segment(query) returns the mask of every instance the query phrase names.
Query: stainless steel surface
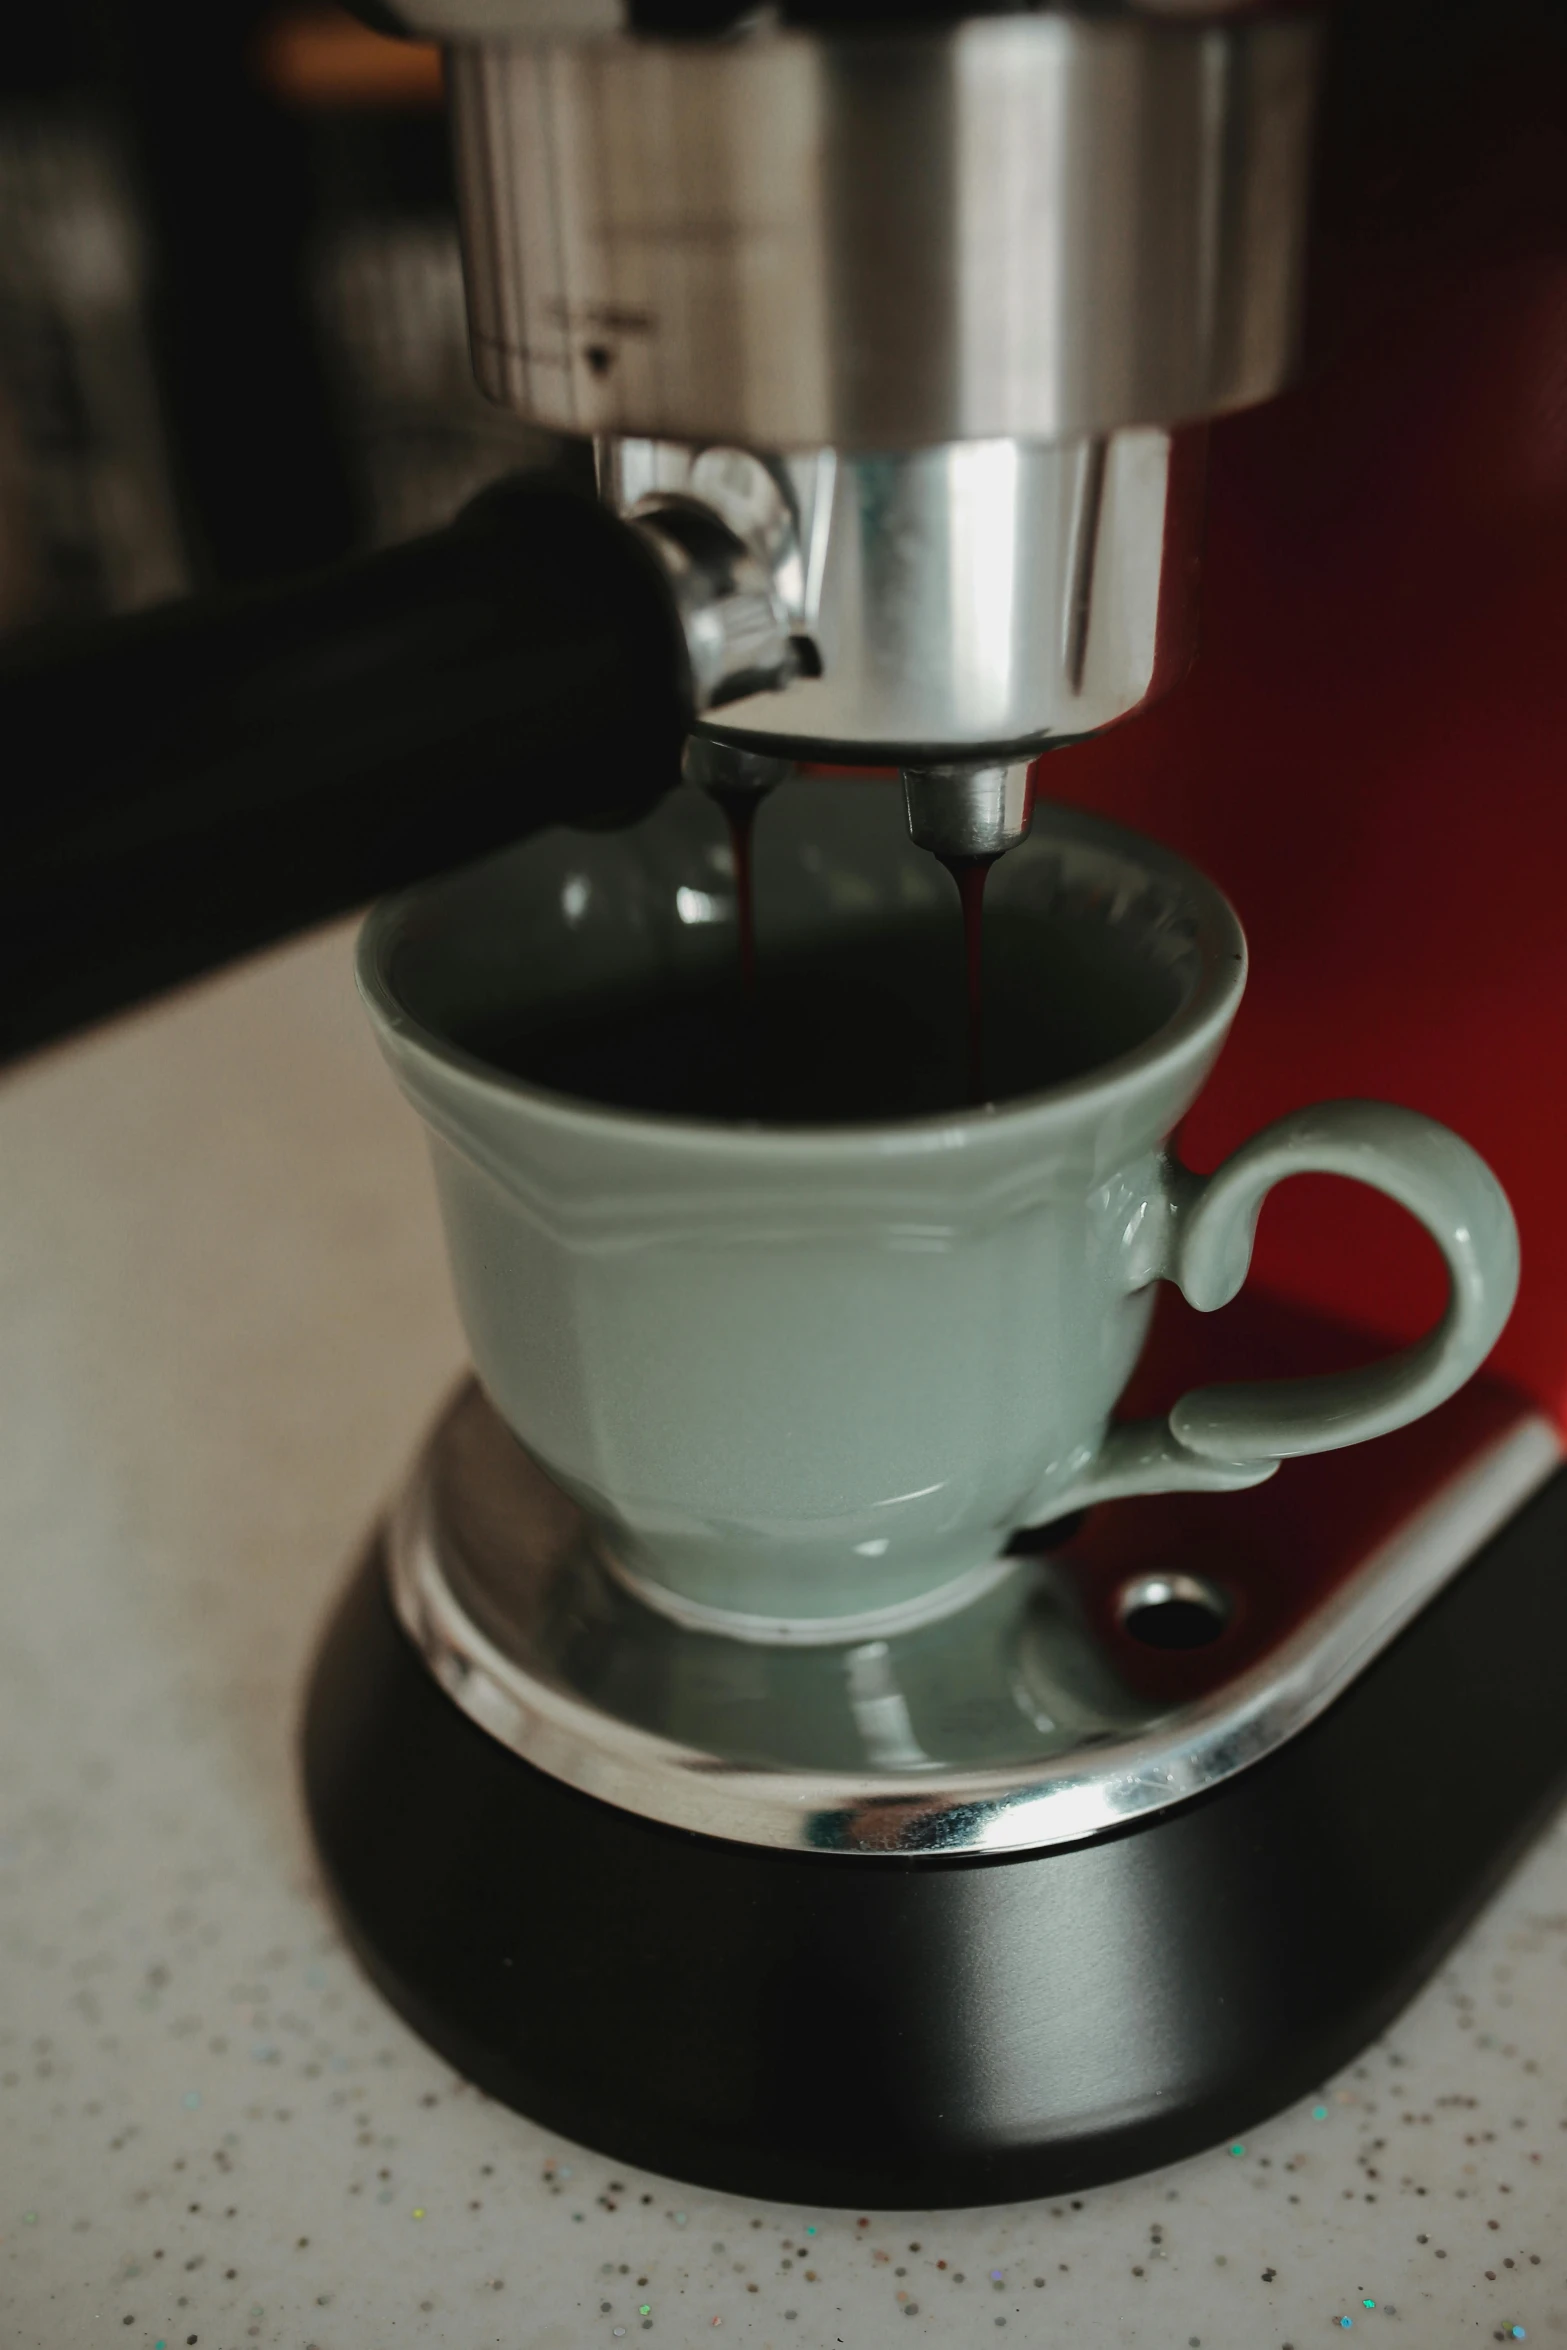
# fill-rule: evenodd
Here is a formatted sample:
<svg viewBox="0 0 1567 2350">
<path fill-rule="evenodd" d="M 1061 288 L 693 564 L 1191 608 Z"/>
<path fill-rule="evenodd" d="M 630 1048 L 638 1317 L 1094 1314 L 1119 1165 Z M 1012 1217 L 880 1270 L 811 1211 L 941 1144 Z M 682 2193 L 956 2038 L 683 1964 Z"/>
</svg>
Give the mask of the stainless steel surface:
<svg viewBox="0 0 1567 2350">
<path fill-rule="evenodd" d="M 946 860 L 993 859 L 1019 844 L 1027 834 L 1032 805 L 1031 768 L 1027 761 L 995 766 L 946 766 L 903 770 L 903 788 L 910 835 L 917 845 Z"/>
<path fill-rule="evenodd" d="M 529 1460 L 473 1385 L 446 1412 L 397 1503 L 389 1545 L 394 1606 L 438 1681 L 472 1719 L 524 1759 L 588 1794 L 676 1827 L 768 1847 L 859 1855 L 1023 1851 L 1077 1841 L 1191 1797 L 1261 1759 L 1315 1718 L 1561 1462 L 1554 1426 L 1520 1406 L 1438 1471 L 1396 1527 L 1349 1563 L 1251 1666 L 1184 1705 L 1139 1694 L 1058 1562 L 1028 1560 L 943 1622 L 810 1648 L 769 1647 L 686 1629 L 643 1607 L 595 1558 L 576 1509 Z M 1332 1476 L 1332 1455 L 1303 1474 Z"/>
<path fill-rule="evenodd" d="M 672 590 L 687 650 L 692 708 L 699 713 L 787 685 L 799 671 L 801 656 L 767 564 L 710 509 L 691 500 L 654 494 L 639 500 L 629 513 L 630 522 L 659 561 Z"/>
<path fill-rule="evenodd" d="M 723 801 L 748 796 L 758 799 L 792 777 L 792 762 L 694 735 L 687 740 L 683 765 L 684 781 Z"/>
<path fill-rule="evenodd" d="M 1214 414 L 1269 397 L 1295 364 L 1318 28 L 1305 16 L 1202 23 L 1052 12 L 981 17 L 919 32 L 813 35 L 756 16 L 722 39 L 503 37 L 456 42 L 447 63 L 475 364 L 483 389 L 521 414 L 564 431 L 722 441 L 752 448 L 878 450 L 1011 437 L 1056 441 Z"/>
<path fill-rule="evenodd" d="M 1231 1612 L 1231 1604 L 1220 1588 L 1204 1578 L 1178 1573 L 1145 1575 L 1131 1579 L 1122 1589 L 1117 1600 L 1117 1616 L 1123 1624 L 1142 1612 L 1161 1610 L 1173 1606 L 1197 1612 L 1211 1623 L 1216 1633 Z"/>
<path fill-rule="evenodd" d="M 828 449 L 791 456 L 643 439 L 608 439 L 599 444 L 600 487 L 617 511 L 634 512 L 656 498 L 698 500 L 753 551 L 794 630 L 813 647 L 822 674 L 730 701 L 710 730 L 726 739 L 784 753 L 896 764 L 1005 759 L 1102 728 L 1160 694 L 1181 677 L 1194 649 L 1205 445 L 1203 432 L 1141 429 L 1050 446 L 1003 439 L 852 458 Z"/>
</svg>

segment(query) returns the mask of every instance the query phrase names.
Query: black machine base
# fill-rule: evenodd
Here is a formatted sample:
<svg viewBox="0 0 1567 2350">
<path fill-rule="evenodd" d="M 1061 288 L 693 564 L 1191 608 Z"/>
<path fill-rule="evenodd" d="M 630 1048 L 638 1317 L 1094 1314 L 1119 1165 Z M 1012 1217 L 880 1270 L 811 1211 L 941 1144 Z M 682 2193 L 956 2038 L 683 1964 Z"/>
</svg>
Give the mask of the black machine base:
<svg viewBox="0 0 1567 2350">
<path fill-rule="evenodd" d="M 467 2077 L 550 2128 L 644 2168 L 766 2199 L 869 2208 L 971 2205 L 1073 2190 L 1179 2159 L 1259 2122 L 1343 2064 L 1400 2010 L 1535 1831 L 1567 1782 L 1561 1659 L 1567 1651 L 1567 1469 L 1555 1475 L 1327 1712 L 1278 1751 L 1205 1795 L 1094 1841 L 1035 1854 L 953 1859 L 794 1854 L 709 1839 L 651 1823 L 571 1790 L 507 1752 L 442 1693 L 392 1615 L 379 1545 L 358 1570 L 327 1633 L 308 1693 L 303 1738 L 306 1799 L 328 1881 L 361 1961 L 403 2017 Z"/>
</svg>

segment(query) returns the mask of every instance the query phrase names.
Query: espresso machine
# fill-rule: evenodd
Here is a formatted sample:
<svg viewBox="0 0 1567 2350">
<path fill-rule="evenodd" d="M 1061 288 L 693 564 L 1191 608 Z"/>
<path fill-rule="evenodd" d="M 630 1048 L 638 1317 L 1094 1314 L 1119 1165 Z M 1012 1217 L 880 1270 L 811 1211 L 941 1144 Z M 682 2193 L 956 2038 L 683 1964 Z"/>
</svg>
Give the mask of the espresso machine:
<svg viewBox="0 0 1567 2350">
<path fill-rule="evenodd" d="M 733 807 L 813 772 L 897 771 L 912 840 L 947 862 L 997 859 L 1027 836 L 1034 799 L 1145 732 L 1196 654 L 1208 425 L 1283 394 L 1300 364 L 1325 24 L 1305 12 L 1144 6 L 983 13 L 823 1 L 753 12 L 716 0 L 402 0 L 378 23 L 443 45 L 477 380 L 502 406 L 593 449 L 594 493 L 563 477 L 496 490 L 439 537 L 313 581 L 23 650 L 0 685 L 14 727 L 47 726 L 68 775 L 60 806 L 30 813 L 4 911 L 21 970 L 11 1042 L 20 1049 L 290 928 L 553 823 L 633 821 L 686 775 Z M 1313 2085 L 1398 2012 L 1567 1781 L 1552 1662 L 1567 1625 L 1567 1479 L 1543 1381 L 1483 1374 L 1426 1420 L 1368 1447 L 1298 1463 L 1252 1493 L 1122 1500 L 1017 1537 L 1012 1572 L 940 1623 L 755 1643 L 649 1609 L 596 1559 L 579 1518 L 471 1384 L 443 1411 L 328 1629 L 305 1704 L 305 1793 L 327 1883 L 364 1965 L 411 2024 L 489 2093 L 621 2159 L 754 2194 L 860 2205 L 975 2203 L 1074 2188 L 1182 2156 L 1248 2126 Z M 1289 1296 L 1161 1323 L 1131 1400 L 1144 1409 L 1216 1367 L 1312 1372 L 1377 1352 L 1364 1336 Z"/>
</svg>

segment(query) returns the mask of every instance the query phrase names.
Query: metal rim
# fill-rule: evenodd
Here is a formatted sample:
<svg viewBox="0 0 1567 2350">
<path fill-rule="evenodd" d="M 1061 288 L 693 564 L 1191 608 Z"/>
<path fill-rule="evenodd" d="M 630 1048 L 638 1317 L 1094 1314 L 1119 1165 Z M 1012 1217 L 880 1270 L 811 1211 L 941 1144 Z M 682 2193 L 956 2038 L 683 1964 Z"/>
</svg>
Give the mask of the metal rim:
<svg viewBox="0 0 1567 2350">
<path fill-rule="evenodd" d="M 421 1456 L 393 1513 L 388 1548 L 391 1594 L 399 1621 L 443 1689 L 473 1721 L 522 1759 L 587 1795 L 680 1830 L 779 1850 L 872 1857 L 957 1856 L 1040 1850 L 1075 1843 L 1140 1820 L 1214 1787 L 1279 1748 L 1321 1713 L 1561 1462 L 1561 1440 L 1552 1422 L 1532 1413 L 1522 1417 L 1446 1481 L 1277 1651 L 1207 1699 L 1134 1736 L 1096 1743 L 1032 1768 L 839 1774 L 771 1769 L 692 1749 L 621 1720 L 525 1669 L 479 1629 L 456 1598 L 442 1564 L 431 1464 L 440 1429 Z"/>
</svg>

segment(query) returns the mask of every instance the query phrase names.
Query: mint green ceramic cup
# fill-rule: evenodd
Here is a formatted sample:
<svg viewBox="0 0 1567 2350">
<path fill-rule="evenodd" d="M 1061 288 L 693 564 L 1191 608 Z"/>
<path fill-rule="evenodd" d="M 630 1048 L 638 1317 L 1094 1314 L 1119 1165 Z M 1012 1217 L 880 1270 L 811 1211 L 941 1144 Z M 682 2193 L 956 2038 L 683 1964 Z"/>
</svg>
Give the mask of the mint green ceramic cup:
<svg viewBox="0 0 1567 2350">
<path fill-rule="evenodd" d="M 1206 1178 L 1182 1169 L 1167 1141 L 1220 1051 L 1245 986 L 1245 945 L 1234 911 L 1206 879 L 1156 844 L 1078 813 L 1042 806 L 1028 842 L 996 868 L 990 890 L 1024 956 L 1010 984 L 1038 988 L 1042 1020 L 1075 1000 L 1100 1023 L 1108 1057 L 1067 1081 L 990 1108 L 875 1124 L 782 1128 L 624 1112 L 550 1092 L 490 1068 L 464 1044 L 503 1006 L 545 1021 L 615 991 L 733 969 L 735 903 L 723 828 L 707 801 L 680 793 L 634 833 L 550 835 L 374 910 L 359 942 L 359 983 L 387 1061 L 427 1127 L 458 1300 L 482 1385 L 526 1449 L 589 1514 L 609 1559 L 671 1613 L 756 1636 L 817 1638 L 937 1612 L 985 1584 L 1013 1531 L 1113 1495 L 1253 1486 L 1285 1458 L 1371 1439 L 1432 1409 L 1480 1364 L 1507 1319 L 1517 1284 L 1517 1232 L 1502 1188 L 1469 1146 L 1424 1116 L 1371 1101 L 1322 1104 L 1278 1120 Z M 1442 1248 L 1452 1280 L 1447 1310 L 1428 1338 L 1379 1364 L 1339 1377 L 1216 1386 L 1186 1395 L 1165 1420 L 1110 1426 L 1164 1279 L 1203 1311 L 1224 1305 L 1244 1282 L 1259 1208 L 1274 1183 L 1304 1170 L 1351 1175 L 1401 1202 Z M 766 804 L 759 833 L 757 927 L 763 957 L 857 929 L 929 924 L 933 953 L 953 955 L 952 883 L 907 837 L 894 787 L 797 781 Z"/>
</svg>

